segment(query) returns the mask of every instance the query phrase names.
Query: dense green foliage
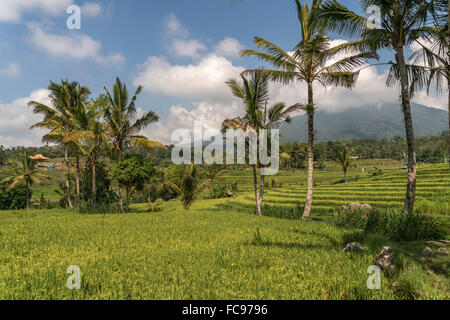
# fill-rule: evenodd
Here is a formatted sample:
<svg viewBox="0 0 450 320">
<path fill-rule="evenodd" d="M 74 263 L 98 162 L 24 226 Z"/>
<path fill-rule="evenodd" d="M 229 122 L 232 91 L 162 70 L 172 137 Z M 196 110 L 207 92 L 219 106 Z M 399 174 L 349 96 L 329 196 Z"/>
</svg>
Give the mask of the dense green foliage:
<svg viewBox="0 0 450 320">
<path fill-rule="evenodd" d="M 18 185 L 18 186 L 7 191 L 6 190 L 8 183 L 3 183 L 5 184 L 0 184 L 0 210 L 11 210 L 26 209 L 27 203 L 26 187 L 22 184 Z M 30 190 L 30 197 L 32 196 L 32 192 Z"/>
</svg>

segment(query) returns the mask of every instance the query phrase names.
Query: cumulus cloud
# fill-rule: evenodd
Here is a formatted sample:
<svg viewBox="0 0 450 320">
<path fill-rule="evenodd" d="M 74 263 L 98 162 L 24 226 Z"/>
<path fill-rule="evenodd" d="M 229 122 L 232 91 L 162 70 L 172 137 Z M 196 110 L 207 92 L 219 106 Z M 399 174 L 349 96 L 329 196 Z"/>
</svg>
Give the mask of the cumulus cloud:
<svg viewBox="0 0 450 320">
<path fill-rule="evenodd" d="M 185 28 L 174 14 L 169 14 L 163 19 L 163 23 L 165 30 L 166 36 L 170 37 L 171 38 L 186 38 L 190 35 L 189 34 L 188 30 Z"/>
<path fill-rule="evenodd" d="M 200 57 L 201 53 L 205 52 L 207 48 L 205 44 L 198 40 L 190 38 L 190 33 L 182 24 L 174 14 L 170 14 L 163 19 L 163 24 L 165 31 L 166 38 L 169 43 L 168 47 L 171 54 L 178 57 L 188 57 L 196 59 Z"/>
<path fill-rule="evenodd" d="M 46 104 L 50 104 L 49 91 L 45 89 L 40 89 L 32 92 L 28 97 L 16 99 L 16 100 L 10 103 L 0 103 L 0 144 L 7 147 L 20 146 L 35 146 L 42 145 L 41 139 L 46 130 L 37 129 L 29 130 L 30 126 L 41 119 L 40 115 L 35 115 L 27 105 L 29 101 L 37 101 Z"/>
<path fill-rule="evenodd" d="M 143 69 L 133 81 L 133 85 L 142 85 L 146 91 L 156 94 L 161 94 L 173 97 L 190 99 L 196 101 L 214 101 L 225 102 L 230 101 L 231 95 L 230 91 L 226 87 L 225 82 L 231 78 L 237 78 L 244 69 L 243 67 L 234 66 L 229 60 L 224 57 L 220 57 L 214 54 L 210 54 L 202 59 L 197 64 L 179 65 L 173 65 L 164 57 L 150 56 L 141 68 Z"/>
<path fill-rule="evenodd" d="M 240 51 L 244 49 L 244 46 L 237 40 L 233 38 L 227 37 L 216 45 L 215 48 L 215 54 L 226 57 L 232 58 L 236 58 L 240 56 Z"/>
<path fill-rule="evenodd" d="M 199 57 L 199 51 L 194 49 L 184 56 L 198 57 L 193 64 L 172 64 L 167 57 L 160 57 L 150 56 L 144 64 L 139 67 L 139 72 L 133 80 L 134 85 L 142 85 L 147 92 L 185 100 L 187 102 L 170 107 L 170 115 L 147 130 L 143 133 L 154 139 L 167 143 L 175 143 L 169 140 L 173 131 L 179 128 L 192 129 L 194 121 L 202 121 L 205 129 L 218 129 L 225 119 L 243 115 L 242 102 L 233 97 L 225 82 L 231 78 L 239 78 L 241 72 L 246 68 L 242 66 L 234 65 L 229 59 L 238 56 L 242 46 L 235 38 L 225 38 L 206 53 Z M 329 112 L 336 112 L 349 108 L 356 108 L 367 105 L 378 106 L 389 103 L 399 104 L 399 93 L 398 88 L 386 86 L 387 71 L 381 72 L 374 67 L 367 67 L 361 71 L 357 84 L 352 90 L 343 88 L 315 86 L 315 102 L 320 109 Z M 307 86 L 303 83 L 294 83 L 287 85 L 272 83 L 270 87 L 271 95 L 271 103 L 284 102 L 288 105 L 307 102 Z M 190 40 L 189 33 L 175 17 L 171 15 L 165 19 L 166 33 L 175 39 L 181 35 L 185 41 Z M 440 96 L 432 97 L 427 96 L 423 90 L 416 94 L 415 102 L 434 107 L 442 107 Z M 331 42 L 331 46 L 336 46 L 347 41 L 337 38 Z M 347 55 L 343 55 L 327 62 L 327 66 Z"/>
<path fill-rule="evenodd" d="M 207 47 L 201 42 L 193 39 L 185 40 L 174 39 L 172 42 L 171 47 L 171 51 L 175 56 L 182 57 L 187 57 L 196 58 L 200 57 L 201 53 L 207 50 Z"/>
<path fill-rule="evenodd" d="M 21 72 L 21 68 L 20 67 L 17 63 L 12 62 L 10 63 L 9 63 L 7 67 L 3 69 L 0 69 L 0 75 L 5 75 L 9 77 L 15 77 L 19 76 Z"/>
<path fill-rule="evenodd" d="M 28 28 L 30 32 L 30 41 L 38 48 L 53 56 L 69 59 L 79 60 L 90 59 L 98 63 L 109 66 L 114 66 L 119 69 L 125 61 L 125 58 L 122 54 L 118 53 L 106 55 L 101 54 L 101 43 L 87 35 L 78 32 L 74 32 L 63 34 L 52 34 L 36 23 L 29 23 Z"/>
<path fill-rule="evenodd" d="M 179 141 L 171 141 L 171 134 L 177 129 L 187 129 L 192 132 L 195 121 L 201 121 L 203 125 L 203 130 L 204 138 L 207 139 L 211 136 L 206 134 L 208 130 L 219 130 L 224 119 L 231 118 L 242 113 L 242 108 L 239 101 L 233 101 L 229 103 L 221 103 L 203 102 L 193 103 L 189 108 L 183 105 L 175 105 L 170 107 L 170 113 L 168 117 L 155 124 L 150 125 L 148 128 L 144 129 L 142 133 L 150 138 L 166 144 L 177 144 Z"/>
<path fill-rule="evenodd" d="M 22 15 L 26 13 L 39 11 L 49 15 L 56 16 L 65 14 L 65 11 L 68 6 L 73 3 L 73 0 L 0 0 L 0 22 L 17 22 L 21 20 Z"/>
<path fill-rule="evenodd" d="M 101 15 L 103 11 L 103 9 L 101 5 L 97 3 L 93 2 L 85 2 L 81 7 L 81 12 L 83 16 L 90 17 L 96 17 Z"/>
</svg>

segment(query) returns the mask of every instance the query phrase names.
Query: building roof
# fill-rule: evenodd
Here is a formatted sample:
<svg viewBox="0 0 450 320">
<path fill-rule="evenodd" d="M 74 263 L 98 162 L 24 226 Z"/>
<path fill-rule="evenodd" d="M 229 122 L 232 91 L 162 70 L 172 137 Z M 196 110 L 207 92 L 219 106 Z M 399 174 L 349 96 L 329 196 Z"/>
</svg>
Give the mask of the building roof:
<svg viewBox="0 0 450 320">
<path fill-rule="evenodd" d="M 31 159 L 34 160 L 48 160 L 50 159 L 46 157 L 41 154 L 37 154 L 33 156 L 28 157 Z"/>
</svg>

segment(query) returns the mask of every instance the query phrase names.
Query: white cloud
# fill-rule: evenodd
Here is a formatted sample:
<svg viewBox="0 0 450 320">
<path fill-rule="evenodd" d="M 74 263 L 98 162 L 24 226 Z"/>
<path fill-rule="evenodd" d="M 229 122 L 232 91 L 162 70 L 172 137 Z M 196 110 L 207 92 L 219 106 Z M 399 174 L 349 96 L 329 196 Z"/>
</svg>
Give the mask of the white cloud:
<svg viewBox="0 0 450 320">
<path fill-rule="evenodd" d="M 181 23 L 174 14 L 170 14 L 163 19 L 163 23 L 165 30 L 167 36 L 171 38 L 186 38 L 189 36 L 189 32 L 187 30 Z"/>
<path fill-rule="evenodd" d="M 174 14 L 170 14 L 164 18 L 163 23 L 164 28 L 166 37 L 169 43 L 168 47 L 171 54 L 177 57 L 189 57 L 195 59 L 199 58 L 201 54 L 207 50 L 206 45 L 200 41 L 195 39 L 191 39 L 189 31 L 184 27 Z"/>
<path fill-rule="evenodd" d="M 93 2 L 85 2 L 81 7 L 81 12 L 82 16 L 91 17 L 96 17 L 101 15 L 103 11 L 103 9 L 101 5 L 97 3 Z"/>
<path fill-rule="evenodd" d="M 226 57 L 232 58 L 236 58 L 240 56 L 240 51 L 244 49 L 244 46 L 237 40 L 233 38 L 227 37 L 216 45 L 215 48 L 215 54 Z"/>
<path fill-rule="evenodd" d="M 27 106 L 28 102 L 34 100 L 46 104 L 50 104 L 49 93 L 48 89 L 39 89 L 31 93 L 29 97 L 16 99 L 16 100 L 10 103 L 0 103 L 0 144 L 7 147 L 18 146 L 33 146 L 42 145 L 41 139 L 46 130 L 37 129 L 29 130 L 30 126 L 36 122 L 41 120 L 41 116 L 33 114 L 32 109 Z"/>
<path fill-rule="evenodd" d="M 176 39 L 172 41 L 171 48 L 170 48 L 172 52 L 175 56 L 182 57 L 186 57 L 197 58 L 199 57 L 201 52 L 203 52 L 207 50 L 206 46 L 202 43 L 198 41 L 193 39 L 187 40 L 182 40 Z"/>
<path fill-rule="evenodd" d="M 42 12 L 49 15 L 56 16 L 65 14 L 65 11 L 68 6 L 73 3 L 73 0 L 0 0 L 0 22 L 19 22 L 23 14 L 33 12 Z"/>
<path fill-rule="evenodd" d="M 105 55 L 107 56 L 101 54 L 101 43 L 82 33 L 74 32 L 59 35 L 49 33 L 36 23 L 29 23 L 28 28 L 30 32 L 30 39 L 33 44 L 47 53 L 53 56 L 77 60 L 91 59 L 98 63 L 109 66 L 112 65 L 119 69 L 125 61 L 125 57 L 120 53 Z"/>
<path fill-rule="evenodd" d="M 8 64 L 7 68 L 3 69 L 0 69 L 0 75 L 5 75 L 9 77 L 16 77 L 21 74 L 21 69 L 19 65 L 16 63 L 12 62 Z"/>
<path fill-rule="evenodd" d="M 193 103 L 190 109 L 182 105 L 177 105 L 170 107 L 170 113 L 168 117 L 155 124 L 150 125 L 150 126 L 142 131 L 142 133 L 151 139 L 153 139 L 169 145 L 179 143 L 176 141 L 171 141 L 171 134 L 177 129 L 184 129 L 193 130 L 194 121 L 201 121 L 203 125 L 203 132 L 205 136 L 207 130 L 219 130 L 224 119 L 235 117 L 236 115 L 240 115 L 242 109 L 240 103 L 236 101 L 229 103 L 215 103 L 205 102 Z"/>
<path fill-rule="evenodd" d="M 142 85 L 146 91 L 156 94 L 162 94 L 167 96 L 190 99 L 197 101 L 204 101 L 225 102 L 230 101 L 231 95 L 230 90 L 226 87 L 225 82 L 231 78 L 237 78 L 244 68 L 235 66 L 227 59 L 213 54 L 210 54 L 195 64 L 183 65 L 173 65 L 164 57 L 149 57 L 142 67 L 143 69 L 133 81 L 133 85 Z"/>
</svg>

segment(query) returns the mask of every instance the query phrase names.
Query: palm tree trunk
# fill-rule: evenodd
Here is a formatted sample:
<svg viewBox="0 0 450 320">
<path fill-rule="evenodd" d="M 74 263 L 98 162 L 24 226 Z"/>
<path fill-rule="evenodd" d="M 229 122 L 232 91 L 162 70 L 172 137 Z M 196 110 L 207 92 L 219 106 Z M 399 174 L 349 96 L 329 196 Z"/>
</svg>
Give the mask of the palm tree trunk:
<svg viewBox="0 0 450 320">
<path fill-rule="evenodd" d="M 258 190 L 257 170 L 257 166 L 256 165 L 252 165 L 253 169 L 254 187 L 255 195 L 255 199 L 256 207 L 255 214 L 260 216 L 262 212 L 258 211 L 259 206 L 258 208 L 259 201 Z"/>
<path fill-rule="evenodd" d="M 347 175 L 347 169 L 345 168 L 343 169 L 344 173 L 344 178 L 346 184 L 348 182 Z"/>
<path fill-rule="evenodd" d="M 416 185 L 416 156 L 415 143 L 411 111 L 410 100 L 409 84 L 405 60 L 403 46 L 396 47 L 396 58 L 399 69 L 401 87 L 402 109 L 404 117 L 408 154 L 408 179 L 406 196 L 404 206 L 404 211 L 408 212 L 412 212 L 414 208 L 415 193 Z"/>
<path fill-rule="evenodd" d="M 125 208 L 125 212 L 128 213 L 129 211 L 129 204 L 130 196 L 130 192 L 127 188 L 126 193 L 126 197 Z"/>
<path fill-rule="evenodd" d="M 73 207 L 71 199 L 70 191 L 70 187 L 69 170 L 69 165 L 68 152 L 68 148 L 69 147 L 65 146 L 65 153 L 66 179 L 67 196 L 67 200 L 69 208 L 71 208 Z"/>
<path fill-rule="evenodd" d="M 120 213 L 124 213 L 123 200 L 123 188 L 119 181 L 119 209 Z M 123 161 L 123 153 L 121 148 L 119 148 L 119 161 Z"/>
<path fill-rule="evenodd" d="M 76 195 L 77 193 L 76 205 L 78 205 L 80 201 L 80 165 L 80 161 L 78 153 L 76 156 Z"/>
<path fill-rule="evenodd" d="M 312 206 L 313 194 L 313 182 L 314 160 L 314 112 L 313 105 L 314 107 L 313 94 L 313 88 L 312 83 L 308 83 L 308 137 L 308 170 L 307 191 L 307 195 L 305 207 L 303 215 L 301 220 L 309 221 Z"/>
<path fill-rule="evenodd" d="M 264 191 L 264 180 L 265 176 L 261 174 L 260 177 L 260 191 L 257 208 L 258 215 L 261 216 L 262 214 L 262 207 Z"/>
<path fill-rule="evenodd" d="M 97 195 L 96 186 L 96 158 L 92 159 L 92 208 L 95 209 L 96 207 L 96 199 Z"/>
<path fill-rule="evenodd" d="M 29 208 L 29 184 L 27 180 L 26 185 L 26 209 L 28 212 Z"/>
<path fill-rule="evenodd" d="M 450 74 L 447 74 L 448 88 L 448 123 L 449 121 L 448 125 L 449 125 L 448 129 L 450 132 Z"/>
</svg>

